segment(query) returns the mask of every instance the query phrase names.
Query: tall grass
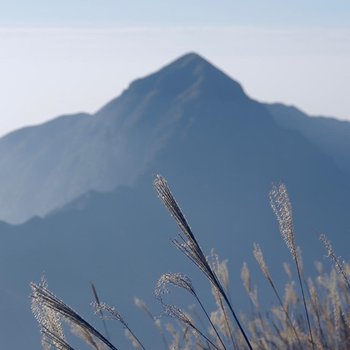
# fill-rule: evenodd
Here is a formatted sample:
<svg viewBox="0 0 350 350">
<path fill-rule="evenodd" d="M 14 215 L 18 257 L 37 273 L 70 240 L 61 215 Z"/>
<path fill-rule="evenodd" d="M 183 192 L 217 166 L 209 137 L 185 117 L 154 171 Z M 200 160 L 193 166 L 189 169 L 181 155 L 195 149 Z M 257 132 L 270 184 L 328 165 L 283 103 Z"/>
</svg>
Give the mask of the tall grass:
<svg viewBox="0 0 350 350">
<path fill-rule="evenodd" d="M 201 299 L 189 277 L 180 273 L 165 274 L 160 277 L 155 288 L 155 296 L 162 306 L 164 314 L 170 317 L 167 321 L 154 316 L 145 303 L 138 299 L 134 303 L 147 314 L 156 327 L 165 349 L 214 349 L 218 350 L 235 349 L 350 349 L 350 266 L 337 257 L 326 235 L 321 235 L 320 239 L 328 254 L 332 266 L 329 272 L 324 272 L 322 264 L 317 263 L 318 275 L 314 278 L 306 278 L 304 273 L 300 248 L 297 248 L 292 215 L 292 209 L 285 185 L 273 186 L 270 195 L 271 206 L 277 218 L 281 234 L 293 258 L 296 274 L 296 283 L 289 265 L 284 265 L 289 278 L 283 291 L 279 290 L 271 274 L 259 245 L 254 244 L 253 254 L 263 275 L 271 289 L 276 301 L 269 311 L 265 313 L 260 309 L 260 303 L 256 289 L 252 287 L 249 268 L 244 263 L 241 275 L 242 281 L 253 306 L 253 311 L 248 315 L 239 315 L 229 289 L 229 273 L 225 261 L 220 261 L 217 255 L 213 253 L 208 257 L 203 251 L 197 239 L 163 177 L 156 175 L 154 183 L 157 194 L 182 231 L 173 242 L 174 246 L 182 252 L 199 270 L 207 279 L 216 303 L 216 309 L 208 310 L 207 301 Z M 73 349 L 65 337 L 63 323 L 68 323 L 74 332 L 95 350 L 110 349 L 120 349 L 110 342 L 107 329 L 104 322 L 104 335 L 49 290 L 46 281 L 36 284 L 32 282 L 32 310 L 41 328 L 43 349 Z M 143 344 L 142 335 L 137 335 L 115 308 L 100 301 L 95 286 L 92 284 L 95 313 L 102 318 L 118 321 L 135 349 L 152 349 L 152 344 Z M 164 296 L 172 287 L 181 288 L 190 294 L 199 307 L 200 316 L 194 308 L 188 311 L 171 304 L 166 304 Z"/>
</svg>

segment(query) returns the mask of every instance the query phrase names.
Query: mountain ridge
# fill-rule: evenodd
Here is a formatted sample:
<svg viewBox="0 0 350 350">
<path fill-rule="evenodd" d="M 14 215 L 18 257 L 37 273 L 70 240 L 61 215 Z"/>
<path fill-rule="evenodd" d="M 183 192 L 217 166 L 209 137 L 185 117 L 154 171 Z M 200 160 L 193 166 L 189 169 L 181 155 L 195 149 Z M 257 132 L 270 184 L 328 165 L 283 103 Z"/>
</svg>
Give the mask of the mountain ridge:
<svg viewBox="0 0 350 350">
<path fill-rule="evenodd" d="M 153 175 L 160 173 L 166 177 L 205 253 L 215 248 L 221 259 L 229 259 L 230 280 L 234 290 L 232 301 L 239 312 L 249 308 L 239 277 L 243 261 L 252 266 L 252 279 L 258 283 L 261 303 L 271 304 L 269 292 L 265 292 L 266 281 L 261 281 L 251 252 L 254 241 L 260 244 L 277 285 L 281 286 L 286 277 L 280 265 L 290 258 L 270 207 L 268 198 L 271 185 L 283 181 L 286 185 L 292 202 L 296 243 L 302 248 L 306 275 L 312 270 L 312 261 L 324 258 L 324 251 L 316 236 L 326 232 L 339 255 L 349 259 L 350 203 L 349 173 L 338 165 L 338 149 L 346 154 L 350 147 L 337 141 L 336 126 L 330 143 L 322 144 L 322 136 L 330 127 L 321 123 L 317 134 L 311 134 L 304 122 L 295 123 L 294 114 L 289 116 L 284 106 L 278 110 L 248 98 L 234 81 L 229 93 L 223 93 L 214 86 L 224 87 L 232 80 L 219 74 L 219 83 L 215 85 L 208 72 L 206 84 L 190 78 L 166 89 L 159 88 L 165 83 L 154 78 L 138 91 L 130 89 L 99 115 L 79 119 L 78 126 L 70 127 L 73 119 L 66 117 L 63 129 L 53 128 L 56 133 L 38 134 L 31 138 L 32 146 L 22 134 L 10 149 L 0 145 L 0 198 L 9 181 L 14 180 L 0 209 L 0 218 L 9 203 L 14 207 L 26 198 L 32 213 L 37 212 L 42 200 L 49 201 L 41 217 L 33 217 L 23 224 L 13 225 L 1 223 L 0 278 L 4 287 L 0 289 L 0 337 L 4 348 L 37 349 L 40 339 L 29 305 L 29 281 L 39 281 L 43 272 L 47 277 L 50 288 L 77 311 L 98 325 L 89 305 L 91 301 L 90 282 L 96 283 L 101 298 L 118 309 L 150 348 L 157 350 L 164 348 L 155 342 L 150 323 L 143 323 L 139 314 L 132 306 L 132 295 L 144 298 L 156 315 L 161 310 L 153 301 L 152 293 L 159 274 L 170 271 L 180 271 L 188 275 L 205 300 L 210 299 L 210 289 L 177 250 L 170 248 L 169 239 L 175 236 L 178 228 L 156 197 L 152 187 Z M 123 334 L 118 334 L 117 345 L 126 350 L 131 346 L 123 340 Z M 16 145 L 21 147 L 23 153 L 11 153 Z M 6 155 L 14 163 L 3 164 Z M 4 166 L 10 171 L 4 182 Z M 22 329 L 22 337 L 18 337 L 18 326 Z M 31 177 L 37 180 L 32 183 L 25 182 Z M 174 80 L 179 74 L 169 73 Z M 23 195 L 21 186 L 27 190 Z"/>
<path fill-rule="evenodd" d="M 0 189 L 0 195 L 4 204 L 0 206 L 0 219 L 10 223 L 24 222 L 33 216 L 43 216 L 91 190 L 106 192 L 112 191 L 119 186 L 134 186 L 142 174 L 152 167 L 152 162 L 158 157 L 174 134 L 184 135 L 195 123 L 198 128 L 201 122 L 214 129 L 216 123 L 226 123 L 228 129 L 246 124 L 255 127 L 254 123 L 276 123 L 299 133 L 319 146 L 323 144 L 318 137 L 305 131 L 304 125 L 295 126 L 295 115 L 288 120 L 294 120 L 286 126 L 285 110 L 257 102 L 246 95 L 241 85 L 196 53 L 190 53 L 182 56 L 155 72 L 131 83 L 122 94 L 105 105 L 93 115 L 83 113 L 59 117 L 39 125 L 21 129 L 0 138 L 0 180 L 3 185 Z M 347 151 L 350 147 L 347 143 L 342 147 L 333 136 L 333 141 L 321 150 L 331 157 L 336 158 L 337 165 L 350 173 L 350 161 Z M 229 124 L 227 119 L 235 119 Z"/>
<path fill-rule="evenodd" d="M 190 54 L 182 57 L 145 78 L 137 80 L 120 96 L 113 100 L 94 115 L 82 114 L 60 117 L 40 125 L 22 129 L 0 139 L 0 181 L 5 185 L 0 191 L 0 195 L 8 205 L 0 207 L 0 219 L 15 223 L 22 222 L 36 215 L 42 216 L 89 190 L 110 191 L 120 185 L 132 186 L 161 147 L 170 131 L 172 125 L 182 113 L 180 105 L 190 104 L 197 93 L 201 94 L 212 85 L 203 78 L 206 75 L 220 77 L 214 80 L 233 87 L 232 90 L 244 96 L 240 86 L 198 55 Z M 135 126 L 145 128 L 140 135 Z M 16 169 L 16 177 L 11 173 L 11 169 Z M 186 88 L 192 89 L 191 93 L 186 92 Z M 186 80 L 182 79 L 192 72 Z M 144 145 L 136 144 L 140 140 Z M 33 206 L 33 198 L 37 204 Z M 177 78 L 178 84 L 173 84 Z M 135 157 L 138 152 L 141 156 Z M 216 98 L 222 97 L 220 93 Z"/>
</svg>

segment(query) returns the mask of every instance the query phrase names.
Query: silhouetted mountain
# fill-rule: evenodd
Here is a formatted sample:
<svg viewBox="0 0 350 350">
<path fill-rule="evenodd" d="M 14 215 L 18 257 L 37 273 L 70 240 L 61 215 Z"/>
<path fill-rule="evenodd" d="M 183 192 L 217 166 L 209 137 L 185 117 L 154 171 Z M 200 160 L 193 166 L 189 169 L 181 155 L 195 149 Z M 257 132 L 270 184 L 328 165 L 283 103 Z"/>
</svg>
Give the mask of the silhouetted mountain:
<svg viewBox="0 0 350 350">
<path fill-rule="evenodd" d="M 23 220 L 35 214 L 51 213 L 43 218 L 34 218 L 19 226 L 3 225 L 0 248 L 1 273 L 1 300 L 5 300 L 0 318 L 0 338 L 5 340 L 5 348 L 37 349 L 39 343 L 34 321 L 30 315 L 28 283 L 32 280 L 38 281 L 42 273 L 46 274 L 50 287 L 69 304 L 86 315 L 91 314 L 89 303 L 92 299 L 88 281 L 95 281 L 101 293 L 101 299 L 116 305 L 152 349 L 161 349 L 147 321 L 143 323 L 138 311 L 131 307 L 133 294 L 152 302 L 152 289 L 161 272 L 184 271 L 194 278 L 198 290 L 205 295 L 210 294 L 204 282 L 180 253 L 170 247 L 169 238 L 176 235 L 177 228 L 152 191 L 152 174 L 160 173 L 166 176 L 206 252 L 214 247 L 222 259 L 229 258 L 234 304 L 243 307 L 247 299 L 242 291 L 239 273 L 243 261 L 254 264 L 251 253 L 253 242 L 258 242 L 263 248 L 266 258 L 279 285 L 283 274 L 281 263 L 289 258 L 268 202 L 268 194 L 272 183 L 282 181 L 287 184 L 294 210 L 297 243 L 303 248 L 306 271 L 315 259 L 322 259 L 324 253 L 317 239 L 318 233 L 328 233 L 339 255 L 348 258 L 350 193 L 347 169 L 338 155 L 337 147 L 345 154 L 346 144 L 337 146 L 335 137 L 328 143 L 322 143 L 322 126 L 317 126 L 315 133 L 302 118 L 308 118 L 294 113 L 287 117 L 288 107 L 265 105 L 250 99 L 237 83 L 196 54 L 188 54 L 154 74 L 136 81 L 118 98 L 110 102 L 93 116 L 83 115 L 60 118 L 41 126 L 20 130 L 0 140 L 0 156 L 3 204 L 0 215 L 12 220 Z M 262 303 L 271 303 L 271 295 L 263 292 L 260 296 Z M 21 328 L 26 336 L 17 338 L 14 324 Z M 6 204 L 21 207 L 16 211 L 5 211 Z M 115 341 L 120 344 L 122 336 L 116 332 Z M 260 276 L 256 270 L 252 277 Z"/>
<path fill-rule="evenodd" d="M 257 123 L 256 118 L 263 123 L 273 115 L 281 126 L 297 131 L 335 159 L 338 165 L 347 171 L 350 170 L 348 159 L 349 140 L 349 124 L 338 122 L 328 119 L 316 120 L 302 116 L 292 109 L 278 105 L 264 106 L 253 101 L 246 96 L 240 85 L 196 54 L 187 54 L 158 72 L 145 78 L 137 80 L 119 97 L 110 102 L 93 116 L 82 114 L 60 117 L 44 124 L 19 130 L 0 139 L 0 195 L 3 204 L 0 205 L 0 218 L 8 222 L 18 223 L 26 220 L 33 216 L 41 216 L 64 205 L 89 190 L 110 191 L 120 186 L 132 186 L 141 174 L 150 168 L 160 151 L 167 147 L 169 138 L 178 136 L 174 129 L 180 124 L 181 133 L 185 133 L 192 123 L 206 124 L 210 129 L 216 115 L 218 132 L 225 127 L 218 121 L 223 118 L 231 120 L 227 128 L 236 127 L 243 122 L 247 126 Z"/>
<path fill-rule="evenodd" d="M 186 108 L 191 104 L 193 99 L 206 99 L 211 96 L 224 101 L 230 99 L 246 99 L 240 86 L 195 53 L 183 57 L 156 73 L 132 83 L 122 95 L 108 104 L 93 116 L 85 114 L 60 117 L 42 125 L 21 129 L 0 139 L 0 195 L 3 203 L 0 207 L 0 218 L 6 221 L 18 223 L 26 220 L 35 215 L 43 215 L 65 204 L 89 190 L 109 191 L 120 185 L 132 185 L 140 174 L 144 172 L 162 147 L 171 133 L 173 124 L 185 119 L 191 120 L 191 116 L 186 114 Z"/>
<path fill-rule="evenodd" d="M 309 140 L 316 145 L 323 151 L 334 159 L 338 166 L 350 174 L 350 136 L 350 123 L 346 121 L 343 121 L 328 117 L 316 116 L 310 117 L 298 109 L 292 106 L 287 106 L 275 103 L 276 104 L 266 104 L 269 111 L 275 118 L 276 121 L 282 126 L 289 129 L 298 131 Z"/>
</svg>

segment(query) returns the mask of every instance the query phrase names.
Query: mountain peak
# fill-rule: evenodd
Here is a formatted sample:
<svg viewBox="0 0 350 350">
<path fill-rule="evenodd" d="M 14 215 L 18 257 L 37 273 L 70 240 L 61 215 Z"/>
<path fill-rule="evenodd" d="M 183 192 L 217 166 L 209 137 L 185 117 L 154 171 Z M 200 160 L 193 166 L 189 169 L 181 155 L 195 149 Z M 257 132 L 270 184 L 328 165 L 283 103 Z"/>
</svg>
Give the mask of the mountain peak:
<svg viewBox="0 0 350 350">
<path fill-rule="evenodd" d="M 170 64 L 170 65 L 174 64 L 181 65 L 185 66 L 191 64 L 204 64 L 211 65 L 205 58 L 198 54 L 194 52 L 190 52 L 181 56 L 171 63 Z"/>
<path fill-rule="evenodd" d="M 216 98 L 234 100 L 238 100 L 248 98 L 240 84 L 234 80 L 222 71 L 197 53 L 191 52 L 181 56 L 163 67 L 159 70 L 145 77 L 133 81 L 121 97 L 128 98 L 132 95 L 141 97 L 148 96 L 158 97 L 161 93 L 163 101 L 169 99 L 175 99 L 184 96 L 200 96 L 203 98 Z M 112 114 L 120 101 L 120 97 L 117 97 L 102 108 L 98 113 L 105 113 L 109 110 Z"/>
<path fill-rule="evenodd" d="M 190 52 L 178 58 L 161 69 L 157 72 L 148 77 L 156 78 L 162 80 L 168 84 L 176 84 L 180 81 L 187 82 L 187 84 L 200 90 L 211 94 L 217 90 L 229 92 L 232 96 L 232 98 L 245 95 L 243 90 L 239 83 L 235 81 L 222 71 L 207 60 L 198 54 L 193 52 Z"/>
</svg>

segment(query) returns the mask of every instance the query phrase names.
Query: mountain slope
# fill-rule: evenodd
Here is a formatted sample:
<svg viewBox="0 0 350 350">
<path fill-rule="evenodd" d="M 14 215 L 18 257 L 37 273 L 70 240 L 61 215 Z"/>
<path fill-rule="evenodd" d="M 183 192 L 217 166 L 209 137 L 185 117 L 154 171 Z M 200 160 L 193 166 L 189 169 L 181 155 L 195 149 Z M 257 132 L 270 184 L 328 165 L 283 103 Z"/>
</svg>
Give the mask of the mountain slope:
<svg viewBox="0 0 350 350">
<path fill-rule="evenodd" d="M 274 117 L 277 123 L 283 127 L 300 132 L 305 137 L 323 150 L 327 154 L 334 158 L 338 166 L 350 174 L 350 136 L 350 123 L 346 121 L 341 121 L 334 118 L 321 117 L 311 117 L 296 108 L 292 106 L 286 106 L 282 104 L 274 103 L 276 104 L 267 104 L 266 106 L 268 110 Z"/>
<path fill-rule="evenodd" d="M 120 185 L 132 185 L 137 178 L 145 169 L 166 140 L 173 123 L 180 118 L 185 118 L 184 109 L 197 94 L 206 95 L 217 94 L 220 99 L 235 98 L 246 98 L 240 86 L 197 55 L 191 54 L 181 58 L 158 72 L 135 82 L 118 98 L 108 104 L 93 116 L 84 114 L 60 117 L 42 125 L 26 128 L 12 133 L 0 139 L 0 196 L 4 204 L 0 205 L 0 218 L 9 222 L 22 222 L 35 215 L 43 215 L 56 208 L 61 206 L 89 190 L 109 191 Z"/>
<path fill-rule="evenodd" d="M 0 197 L 2 201 L 0 208 L 0 219 L 13 223 L 19 223 L 37 215 L 42 216 L 62 206 L 90 190 L 111 191 L 120 186 L 134 186 L 138 178 L 148 170 L 154 168 L 153 164 L 162 150 L 166 148 L 170 141 L 186 134 L 193 124 L 199 124 L 219 133 L 224 132 L 227 139 L 232 128 L 238 131 L 242 125 L 249 134 L 249 129 L 276 123 L 275 115 L 279 115 L 277 125 L 284 114 L 273 107 L 260 104 L 247 97 L 239 84 L 202 58 L 195 54 L 187 54 L 153 74 L 133 82 L 123 94 L 109 103 L 92 116 L 85 114 L 60 117 L 42 125 L 21 129 L 0 139 Z M 343 147 L 343 152 L 336 153 L 339 142 L 333 136 L 331 144 L 318 142 L 326 145 L 320 150 L 334 158 L 334 153 L 338 154 L 336 161 L 339 167 L 350 172 L 346 156 L 347 144 Z M 294 126 L 290 127 L 313 142 L 313 132 L 306 133 Z M 316 124 L 320 134 L 325 133 L 326 125 Z M 254 143 L 247 139 L 247 149 L 254 147 Z M 208 130 L 208 140 L 214 139 Z M 293 119 L 293 125 L 297 125 L 297 120 Z M 225 127 L 220 121 L 225 121 Z"/>
<path fill-rule="evenodd" d="M 151 302 L 155 281 L 162 272 L 183 271 L 191 276 L 204 297 L 211 294 L 204 282 L 169 243 L 169 238 L 175 236 L 178 229 L 156 199 L 151 186 L 152 174 L 160 173 L 167 177 L 206 253 L 214 246 L 222 259 L 229 258 L 234 304 L 242 308 L 247 301 L 240 287 L 239 270 L 245 260 L 256 270 L 251 253 L 253 241 L 261 245 L 276 282 L 281 286 L 283 273 L 281 265 L 289 256 L 268 203 L 268 194 L 272 183 L 282 181 L 286 183 L 293 204 L 297 242 L 302 247 L 307 273 L 315 259 L 322 259 L 324 253 L 317 237 L 319 233 L 328 233 L 339 255 L 348 260 L 350 192 L 347 171 L 340 166 L 335 153 L 323 147 L 318 136 L 314 139 L 301 128 L 295 128 L 292 116 L 288 128 L 268 107 L 249 98 L 238 84 L 197 55 L 191 54 L 183 57 L 153 75 L 136 81 L 118 98 L 109 103 L 93 116 L 84 115 L 61 118 L 44 125 L 14 133 L 0 141 L 2 161 L 7 160 L 8 179 L 3 175 L 4 184 L 13 176 L 12 191 L 22 183 L 32 215 L 53 210 L 44 218 L 35 218 L 19 226 L 2 225 L 0 256 L 1 300 L 7 300 L 1 305 L 0 322 L 0 337 L 5 348 L 37 349 L 39 342 L 28 303 L 28 283 L 45 273 L 53 290 L 85 315 L 91 315 L 89 281 L 95 281 L 104 300 L 115 305 L 143 337 L 149 348 L 160 349 L 155 336 L 131 305 L 134 294 Z M 41 196 L 34 194 L 47 182 L 47 205 L 39 209 Z M 9 191 L 3 203 L 20 204 L 20 200 Z M 261 303 L 271 304 L 271 300 L 262 283 Z M 16 170 L 22 176 L 21 183 L 11 172 L 11 162 L 20 164 Z M 39 175 L 38 185 L 32 184 L 25 165 L 29 167 L 31 176 Z M 17 337 L 13 324 L 19 324 L 26 337 Z M 27 215 L 29 209 L 22 206 L 22 220 Z M 116 186 L 115 190 L 108 193 L 99 193 L 90 189 L 109 191 Z M 116 343 L 122 342 L 122 335 L 116 333 Z M 52 170 L 52 177 L 45 176 Z"/>
</svg>

